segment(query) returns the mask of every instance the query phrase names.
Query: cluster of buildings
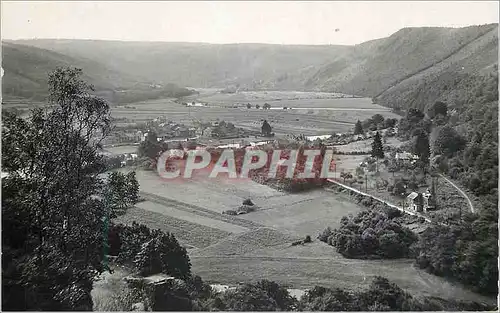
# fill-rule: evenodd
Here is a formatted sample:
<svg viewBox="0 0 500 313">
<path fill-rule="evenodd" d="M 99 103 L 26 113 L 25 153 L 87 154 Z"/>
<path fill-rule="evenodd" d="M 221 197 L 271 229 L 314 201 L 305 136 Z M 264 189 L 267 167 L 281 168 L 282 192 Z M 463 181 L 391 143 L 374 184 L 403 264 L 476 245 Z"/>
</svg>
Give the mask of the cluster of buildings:
<svg viewBox="0 0 500 313">
<path fill-rule="evenodd" d="M 406 197 L 405 206 L 408 210 L 411 210 L 415 212 L 425 212 L 436 209 L 436 205 L 435 196 L 428 188 L 425 192 L 412 192 Z"/>
</svg>

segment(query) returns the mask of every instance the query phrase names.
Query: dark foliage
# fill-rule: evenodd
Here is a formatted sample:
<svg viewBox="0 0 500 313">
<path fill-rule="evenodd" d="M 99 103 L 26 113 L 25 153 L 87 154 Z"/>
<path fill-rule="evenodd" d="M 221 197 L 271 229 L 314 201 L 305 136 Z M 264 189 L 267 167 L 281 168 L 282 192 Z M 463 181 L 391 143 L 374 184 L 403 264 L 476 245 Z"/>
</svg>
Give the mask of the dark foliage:
<svg viewBox="0 0 500 313">
<path fill-rule="evenodd" d="M 110 132 L 109 106 L 105 101 L 90 94 L 93 88 L 80 79 L 82 73 L 80 69 L 60 68 L 49 74 L 49 86 L 51 110 L 35 109 L 29 118 L 23 119 L 10 115 L 4 116 L 2 127 L 2 170 L 9 172 L 9 176 L 2 179 L 2 306 L 4 310 L 92 310 L 91 292 L 93 278 L 107 266 L 103 261 L 103 231 L 106 221 L 107 203 L 95 195 L 102 195 L 102 182 L 98 175 L 106 170 L 104 159 L 97 153 L 100 141 Z"/>
<path fill-rule="evenodd" d="M 341 218 L 341 228 L 332 230 L 328 228 L 318 236 L 319 240 L 323 241 L 335 247 L 337 251 L 346 257 L 353 258 L 388 258 L 388 259 L 409 257 L 410 251 L 410 247 L 417 239 L 416 235 L 411 232 L 408 228 L 402 226 L 393 219 L 398 216 L 391 211 L 389 214 L 372 210 L 359 212 L 355 217 L 350 216 Z"/>
<path fill-rule="evenodd" d="M 430 154 L 429 138 L 427 133 L 423 132 L 420 132 L 416 137 L 414 141 L 414 153 L 419 157 L 419 161 L 426 166 L 429 164 Z"/>
<path fill-rule="evenodd" d="M 364 132 L 363 127 L 361 123 L 362 122 L 358 120 L 355 125 L 354 131 L 354 135 L 356 135 L 363 134 Z"/>
<path fill-rule="evenodd" d="M 120 244 L 117 262 L 124 265 L 135 268 L 140 274 L 145 276 L 160 273 L 168 274 L 178 278 L 187 278 L 190 274 L 191 264 L 185 248 L 181 247 L 174 236 L 169 233 L 165 233 L 159 230 L 151 230 L 145 226 L 134 222 L 131 226 L 120 224 L 112 226 L 112 233 L 120 238 Z M 117 246 L 110 246 L 110 250 L 117 251 Z"/>
<path fill-rule="evenodd" d="M 147 157 L 151 159 L 156 159 L 158 156 L 161 151 L 162 153 L 162 146 L 157 140 L 157 134 L 151 131 L 149 131 L 144 141 L 142 141 L 139 147 L 138 152 L 140 157 Z"/>
<path fill-rule="evenodd" d="M 378 131 L 375 135 L 372 145 L 372 149 L 371 154 L 372 157 L 381 158 L 381 159 L 384 158 L 384 154 L 382 141 L 381 136 L 379 132 Z"/>
<path fill-rule="evenodd" d="M 264 136 L 268 137 L 270 136 L 272 131 L 272 127 L 270 125 L 267 121 L 268 120 L 264 120 L 263 124 L 261 128 L 261 132 Z"/>
<path fill-rule="evenodd" d="M 429 107 L 427 111 L 427 115 L 431 118 L 434 118 L 438 116 L 439 115 L 443 116 L 447 116 L 448 111 L 448 107 L 447 104 L 441 101 L 436 101 L 434 104 Z"/>
<path fill-rule="evenodd" d="M 333 289 L 316 286 L 308 291 L 300 300 L 299 307 L 300 311 L 429 311 L 452 310 L 490 310 L 493 308 L 477 303 L 471 303 L 453 302 L 438 298 L 421 297 L 417 298 L 405 291 L 395 284 L 380 276 L 375 276 L 368 289 L 363 291 L 348 291 L 337 288 Z"/>
<path fill-rule="evenodd" d="M 432 226 L 424 232 L 415 248 L 416 254 L 416 263 L 421 267 L 436 275 L 452 278 L 472 287 L 476 291 L 487 294 L 497 294 L 498 270 L 497 258 L 498 254 L 498 241 L 497 215 L 485 216 L 466 215 L 462 224 L 449 227 L 441 226 Z"/>
<path fill-rule="evenodd" d="M 448 157 L 452 157 L 456 153 L 464 148 L 466 144 L 466 142 L 464 138 L 458 134 L 456 130 L 449 126 L 442 126 L 437 132 L 437 136 L 433 143 L 433 153 L 436 155 L 444 155 Z"/>
</svg>

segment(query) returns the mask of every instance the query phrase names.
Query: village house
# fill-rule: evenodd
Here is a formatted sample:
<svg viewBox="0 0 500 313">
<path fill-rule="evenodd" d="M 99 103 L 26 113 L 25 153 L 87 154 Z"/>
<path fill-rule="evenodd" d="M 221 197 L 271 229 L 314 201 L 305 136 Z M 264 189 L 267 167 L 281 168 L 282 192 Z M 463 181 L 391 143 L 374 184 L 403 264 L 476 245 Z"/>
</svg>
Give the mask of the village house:
<svg viewBox="0 0 500 313">
<path fill-rule="evenodd" d="M 431 191 L 427 189 L 426 191 L 422 193 L 414 192 L 410 193 L 407 197 L 405 203 L 405 208 L 412 211 L 417 212 L 426 212 L 435 209 L 435 199 Z"/>
<path fill-rule="evenodd" d="M 396 153 L 395 158 L 396 160 L 404 162 L 408 162 L 412 164 L 416 162 L 419 159 L 418 156 L 408 152 L 402 152 L 400 153 Z"/>
</svg>

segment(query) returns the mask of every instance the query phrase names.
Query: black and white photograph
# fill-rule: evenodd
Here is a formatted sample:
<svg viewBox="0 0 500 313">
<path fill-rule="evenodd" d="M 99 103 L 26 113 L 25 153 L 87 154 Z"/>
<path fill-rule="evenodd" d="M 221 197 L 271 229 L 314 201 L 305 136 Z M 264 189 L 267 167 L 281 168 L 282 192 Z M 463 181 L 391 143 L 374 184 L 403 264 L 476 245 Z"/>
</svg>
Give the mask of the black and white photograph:
<svg viewBox="0 0 500 313">
<path fill-rule="evenodd" d="M 5 1 L 1 0 L 1 183 L 2 311 L 476 311 L 498 311 L 498 185 L 499 1 Z"/>
</svg>

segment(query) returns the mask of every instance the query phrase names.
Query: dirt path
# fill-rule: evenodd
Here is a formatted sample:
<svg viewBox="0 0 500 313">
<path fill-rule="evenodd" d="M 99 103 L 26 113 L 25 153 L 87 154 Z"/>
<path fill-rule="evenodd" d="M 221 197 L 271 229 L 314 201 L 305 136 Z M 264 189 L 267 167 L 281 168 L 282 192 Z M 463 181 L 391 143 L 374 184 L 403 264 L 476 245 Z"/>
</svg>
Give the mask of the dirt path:
<svg viewBox="0 0 500 313">
<path fill-rule="evenodd" d="M 460 192 L 467 201 L 469 205 L 471 213 L 475 213 L 475 210 L 471 200 L 467 195 L 461 188 L 456 185 L 450 180 L 443 175 L 441 174 L 439 174 L 439 176 L 446 180 L 449 183 Z"/>
</svg>

